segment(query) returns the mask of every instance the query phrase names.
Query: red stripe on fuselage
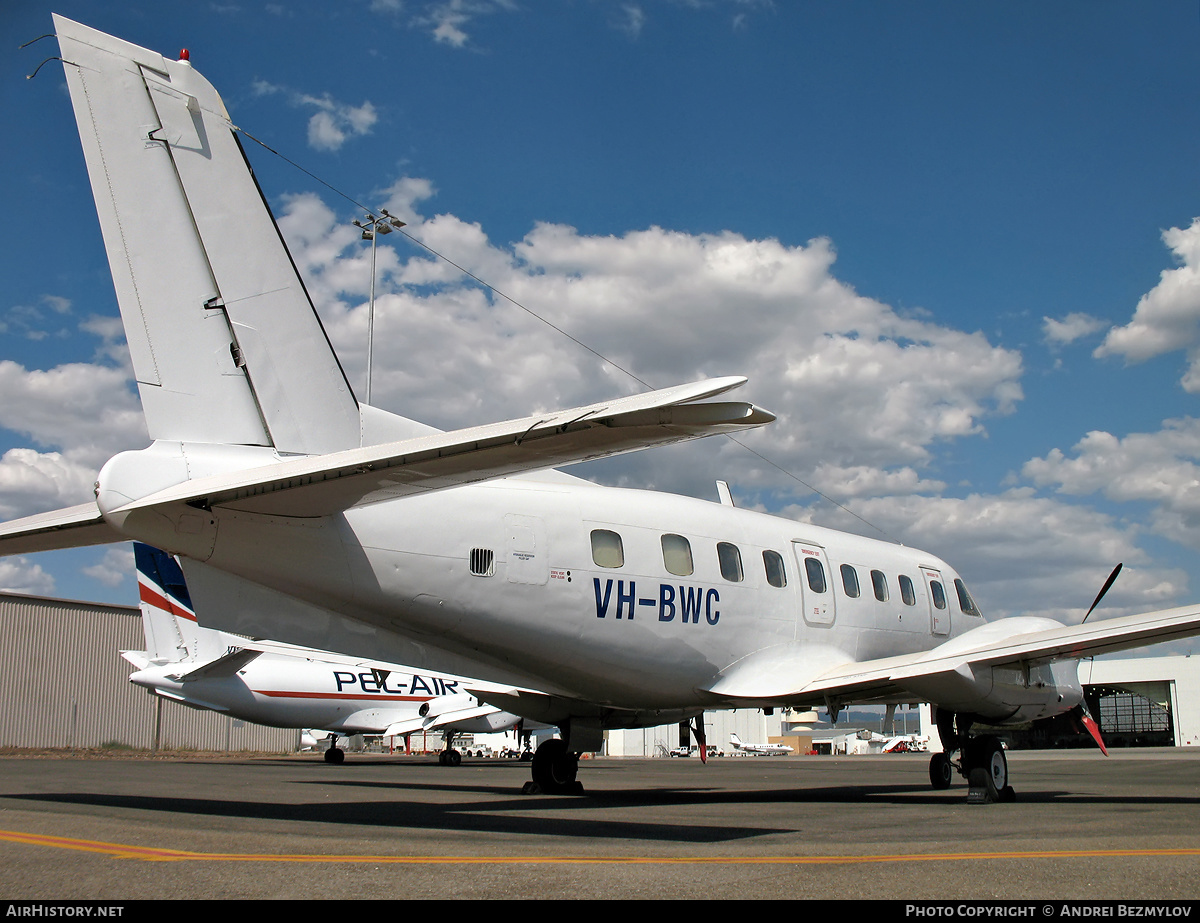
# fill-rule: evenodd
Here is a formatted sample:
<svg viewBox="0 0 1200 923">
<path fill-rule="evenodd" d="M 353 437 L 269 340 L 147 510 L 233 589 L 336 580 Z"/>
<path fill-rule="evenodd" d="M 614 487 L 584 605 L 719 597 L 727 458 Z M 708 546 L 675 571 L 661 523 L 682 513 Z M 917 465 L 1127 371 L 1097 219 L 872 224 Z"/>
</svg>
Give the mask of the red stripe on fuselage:
<svg viewBox="0 0 1200 923">
<path fill-rule="evenodd" d="M 387 701 L 392 702 L 425 702 L 433 700 L 434 696 L 408 696 L 384 694 L 364 694 L 305 692 L 278 690 L 252 690 L 257 694 L 270 697 L 303 698 L 349 700 Z"/>
</svg>

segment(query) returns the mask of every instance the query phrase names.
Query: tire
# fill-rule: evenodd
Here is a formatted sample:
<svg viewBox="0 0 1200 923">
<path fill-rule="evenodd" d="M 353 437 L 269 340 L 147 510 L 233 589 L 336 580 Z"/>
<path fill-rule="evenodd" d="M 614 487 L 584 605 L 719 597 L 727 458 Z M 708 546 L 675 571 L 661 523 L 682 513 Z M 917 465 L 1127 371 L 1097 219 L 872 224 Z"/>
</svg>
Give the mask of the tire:
<svg viewBox="0 0 1200 923">
<path fill-rule="evenodd" d="M 336 765 L 343 763 L 345 756 L 344 751 L 336 747 L 330 747 L 325 751 L 324 760 L 328 763 Z"/>
<path fill-rule="evenodd" d="M 929 766 L 929 776 L 932 787 L 936 790 L 944 790 L 951 787 L 953 775 L 953 768 L 949 757 L 945 752 L 934 754 L 931 758 Z"/>
<path fill-rule="evenodd" d="M 561 792 L 570 788 L 576 779 L 578 760 L 576 755 L 568 750 L 563 740 L 555 738 L 541 744 L 533 756 L 531 770 L 533 781 L 541 787 L 542 791 L 548 793 Z"/>
<path fill-rule="evenodd" d="M 969 780 L 971 787 L 968 799 L 970 803 L 994 803 L 1015 798 L 1009 784 L 1006 754 L 998 739 L 990 736 L 984 736 L 971 741 L 968 747 Z"/>
</svg>

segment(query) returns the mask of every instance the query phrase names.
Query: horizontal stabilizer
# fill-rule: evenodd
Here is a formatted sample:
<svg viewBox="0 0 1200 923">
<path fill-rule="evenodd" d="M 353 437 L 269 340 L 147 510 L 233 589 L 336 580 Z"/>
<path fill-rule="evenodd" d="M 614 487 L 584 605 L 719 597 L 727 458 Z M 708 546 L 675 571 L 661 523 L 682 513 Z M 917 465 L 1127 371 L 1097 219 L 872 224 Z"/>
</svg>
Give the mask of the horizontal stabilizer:
<svg viewBox="0 0 1200 923">
<path fill-rule="evenodd" d="M 105 522 L 95 502 L 90 502 L 76 506 L 36 515 L 0 524 L 0 556 L 32 553 L 124 541 L 124 537 Z"/>
<path fill-rule="evenodd" d="M 713 434 L 737 432 L 773 421 L 771 413 L 744 402 L 692 403 L 744 384 L 745 378 L 731 377 L 694 383 L 577 408 L 365 448 L 291 460 L 240 471 L 191 480 L 107 511 L 116 517 L 140 509 L 181 504 L 211 508 L 220 506 L 251 513 L 299 517 L 330 515 L 355 506 L 633 451 Z"/>
<path fill-rule="evenodd" d="M 147 669 L 151 664 L 151 660 L 147 655 L 146 651 L 123 650 L 119 652 L 122 657 L 139 671 Z"/>
<path fill-rule="evenodd" d="M 182 675 L 171 677 L 180 682 L 189 682 L 204 679 L 224 678 L 235 675 L 249 663 L 260 656 L 261 652 L 256 650 L 242 649 L 232 649 L 224 655 Z"/>
</svg>

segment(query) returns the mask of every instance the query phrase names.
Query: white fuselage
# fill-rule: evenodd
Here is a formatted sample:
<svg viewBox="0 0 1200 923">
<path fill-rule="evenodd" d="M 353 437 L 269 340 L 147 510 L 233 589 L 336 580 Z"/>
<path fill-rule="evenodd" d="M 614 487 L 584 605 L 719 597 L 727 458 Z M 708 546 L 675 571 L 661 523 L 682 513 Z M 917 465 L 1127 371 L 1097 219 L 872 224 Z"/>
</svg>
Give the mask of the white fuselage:
<svg viewBox="0 0 1200 923">
<path fill-rule="evenodd" d="M 431 675 L 392 672 L 383 677 L 369 669 L 302 661 L 296 658 L 263 654 L 234 675 L 180 681 L 177 677 L 188 668 L 176 663 L 148 667 L 132 674 L 129 680 L 162 696 L 193 707 L 212 710 L 266 726 L 290 728 L 315 728 L 346 733 L 380 734 L 397 722 L 416 718 L 426 703 L 435 713 L 444 707 L 465 707 L 475 701 L 461 689 L 459 680 Z M 488 732 L 512 727 L 516 720 L 512 715 L 496 713 L 454 727 L 462 731 Z"/>
<path fill-rule="evenodd" d="M 829 665 L 927 650 L 983 621 L 962 611 L 954 583 L 957 576 L 942 560 L 918 550 L 700 500 L 655 492 L 606 488 L 548 471 L 545 475 L 504 479 L 350 510 L 340 516 L 294 521 L 214 507 L 215 537 L 207 564 L 349 618 L 358 633 L 319 634 L 325 622 L 301 612 L 294 635 L 277 639 L 529 685 L 546 692 L 622 708 L 689 709 L 715 704 L 703 691 L 743 657 L 776 647 L 802 648 L 810 676 L 796 675 L 796 687 Z M 255 634 L 254 606 L 229 607 L 226 600 L 217 627 Z M 686 538 L 692 565 L 666 562 L 663 535 Z M 741 575 L 720 566 L 718 543 L 736 548 Z M 593 533 L 619 536 L 619 561 L 610 547 L 593 548 Z M 765 555 L 783 561 L 783 579 L 769 580 Z M 194 596 L 207 584 L 183 561 Z M 853 568 L 859 595 L 849 595 L 842 565 Z M 161 532 L 138 537 L 169 548 L 172 536 Z M 883 574 L 885 601 L 877 598 L 871 572 Z M 937 607 L 934 584 L 941 587 L 946 607 Z M 900 577 L 910 581 L 911 593 L 901 591 Z"/>
</svg>

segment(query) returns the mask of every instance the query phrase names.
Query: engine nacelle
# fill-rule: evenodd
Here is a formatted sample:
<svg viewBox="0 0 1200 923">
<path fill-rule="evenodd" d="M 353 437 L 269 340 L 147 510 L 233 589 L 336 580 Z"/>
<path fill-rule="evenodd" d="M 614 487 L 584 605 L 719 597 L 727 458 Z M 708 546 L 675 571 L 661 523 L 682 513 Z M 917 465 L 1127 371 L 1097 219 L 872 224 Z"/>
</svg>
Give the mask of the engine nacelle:
<svg viewBox="0 0 1200 923">
<path fill-rule="evenodd" d="M 1016 660 L 1000 664 L 964 664 L 941 672 L 905 680 L 905 685 L 942 709 L 977 716 L 995 724 L 1020 724 L 1068 712 L 1083 702 L 1083 691 L 1078 676 L 1078 660 L 1030 663 Z M 1019 636 L 1063 627 L 1060 623 L 1037 617 L 1016 617 L 981 626 L 944 644 L 930 654 L 951 657 L 962 654 L 969 658 L 969 651 L 984 645 L 989 646 Z"/>
<path fill-rule="evenodd" d="M 443 695 L 422 703 L 418 710 L 418 714 L 423 718 L 432 717 L 436 718 L 451 712 L 463 711 L 476 708 L 479 704 L 475 697 L 465 693 L 459 693 L 450 695 Z"/>
</svg>

